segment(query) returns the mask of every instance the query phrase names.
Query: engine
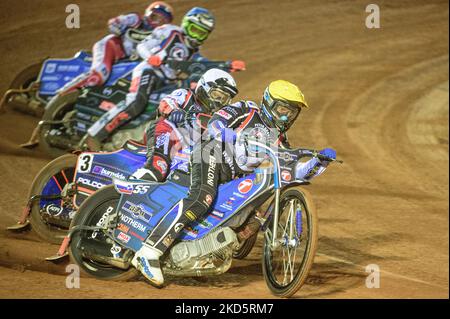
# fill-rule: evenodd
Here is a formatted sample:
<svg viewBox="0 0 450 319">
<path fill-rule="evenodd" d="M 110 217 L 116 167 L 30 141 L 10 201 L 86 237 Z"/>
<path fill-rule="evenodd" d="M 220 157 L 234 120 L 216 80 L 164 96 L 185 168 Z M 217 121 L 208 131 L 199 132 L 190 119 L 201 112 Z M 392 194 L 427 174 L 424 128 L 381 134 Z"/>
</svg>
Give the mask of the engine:
<svg viewBox="0 0 450 319">
<path fill-rule="evenodd" d="M 233 249 L 237 247 L 238 243 L 237 237 L 234 231 L 228 227 L 215 230 L 203 238 L 192 241 L 184 241 L 177 244 L 171 249 L 169 257 L 170 265 L 165 271 L 175 275 L 203 275 L 211 272 L 218 273 L 225 272 L 231 264 L 232 255 Z"/>
</svg>

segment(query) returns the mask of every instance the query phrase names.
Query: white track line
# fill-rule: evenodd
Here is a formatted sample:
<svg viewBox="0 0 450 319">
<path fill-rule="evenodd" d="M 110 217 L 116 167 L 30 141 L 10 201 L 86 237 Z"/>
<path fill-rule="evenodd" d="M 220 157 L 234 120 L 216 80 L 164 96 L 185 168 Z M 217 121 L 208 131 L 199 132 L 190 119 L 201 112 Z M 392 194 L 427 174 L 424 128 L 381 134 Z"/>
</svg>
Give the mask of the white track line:
<svg viewBox="0 0 450 319">
<path fill-rule="evenodd" d="M 419 279 L 413 278 L 398 274 L 394 273 L 388 271 L 380 270 L 380 272 L 389 276 L 403 279 L 419 283 L 438 288 L 448 291 L 450 289 L 447 287 L 445 287 L 428 282 Z M 329 259 L 332 260 L 363 268 L 365 270 L 366 266 L 360 265 L 353 262 L 336 257 L 335 257 L 321 253 L 316 253 L 317 256 L 321 256 Z"/>
</svg>

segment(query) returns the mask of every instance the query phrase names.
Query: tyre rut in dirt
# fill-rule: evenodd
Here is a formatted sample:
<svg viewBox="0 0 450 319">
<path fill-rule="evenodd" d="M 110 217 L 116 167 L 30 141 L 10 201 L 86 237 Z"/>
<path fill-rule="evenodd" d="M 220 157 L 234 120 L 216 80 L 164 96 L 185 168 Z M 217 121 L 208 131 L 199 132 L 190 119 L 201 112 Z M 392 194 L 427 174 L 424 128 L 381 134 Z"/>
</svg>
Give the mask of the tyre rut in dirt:
<svg viewBox="0 0 450 319">
<path fill-rule="evenodd" d="M 41 195 L 44 189 L 50 180 L 59 175 L 62 175 L 62 180 L 67 182 L 68 183 L 72 182 L 73 174 L 74 174 L 77 160 L 77 155 L 71 154 L 66 154 L 47 164 L 36 176 L 31 186 L 28 199 L 35 195 Z M 41 209 L 40 205 L 41 201 L 37 200 L 31 204 L 30 221 L 32 226 L 32 230 L 38 234 L 43 240 L 56 244 L 60 244 L 63 238 L 67 233 L 67 229 L 63 229 L 47 224 L 43 219 L 40 211 Z M 66 185 L 61 185 L 60 181 L 57 186 L 62 188 Z"/>
<path fill-rule="evenodd" d="M 47 121 L 62 120 L 67 113 L 72 110 L 77 99 L 79 95 L 79 91 L 76 91 L 60 96 L 59 95 L 55 95 L 46 106 L 44 114 L 41 120 Z M 60 156 L 67 153 L 69 151 L 66 149 L 61 149 L 50 145 L 46 138 L 47 135 L 53 127 L 57 127 L 61 125 L 42 125 L 39 135 L 39 144 L 42 149 L 53 158 Z"/>
<path fill-rule="evenodd" d="M 318 222 L 315 207 L 311 200 L 310 193 L 301 188 L 295 188 L 284 191 L 280 197 L 280 214 L 277 239 L 286 239 L 275 251 L 271 251 L 271 235 L 264 240 L 262 262 L 263 274 L 267 285 L 273 294 L 280 297 L 290 297 L 296 293 L 304 283 L 312 266 L 317 245 L 318 229 Z M 300 262 L 298 268 L 294 265 L 299 250 L 303 252 L 303 256 L 298 259 Z M 277 274 L 280 269 L 285 274 L 281 283 Z M 273 227 L 273 222 L 269 226 L 267 232 L 271 234 Z M 279 259 L 283 261 L 277 265 Z M 281 253 L 281 257 L 277 257 Z M 288 281 L 286 277 L 290 277 Z"/>
<path fill-rule="evenodd" d="M 130 280 L 137 277 L 140 273 L 132 266 L 127 270 L 116 268 L 110 265 L 104 264 L 84 258 L 78 246 L 82 238 L 86 238 L 92 235 L 93 231 L 85 231 L 81 230 L 73 233 L 71 239 L 68 249 L 70 257 L 72 263 L 79 265 L 83 272 L 89 275 L 103 280 L 124 281 Z M 103 187 L 83 202 L 71 223 L 71 228 L 80 225 L 91 226 L 95 226 L 100 219 L 109 209 L 114 213 L 121 195 L 117 193 L 113 184 Z"/>
</svg>

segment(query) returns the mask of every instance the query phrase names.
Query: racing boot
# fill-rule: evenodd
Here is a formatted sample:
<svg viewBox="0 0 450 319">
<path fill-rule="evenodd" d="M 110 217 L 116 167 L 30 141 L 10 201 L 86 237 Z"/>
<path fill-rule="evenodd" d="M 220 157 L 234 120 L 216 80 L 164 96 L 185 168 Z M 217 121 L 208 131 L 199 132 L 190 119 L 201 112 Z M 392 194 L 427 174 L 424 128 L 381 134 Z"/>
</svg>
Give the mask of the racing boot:
<svg viewBox="0 0 450 319">
<path fill-rule="evenodd" d="M 64 95 L 78 89 L 81 89 L 85 87 L 90 87 L 102 85 L 105 81 L 105 77 L 100 73 L 94 70 L 89 70 L 88 72 L 80 74 L 80 75 L 74 78 L 63 86 L 57 93 L 59 95 Z"/>
<path fill-rule="evenodd" d="M 159 259 L 162 255 L 160 251 L 145 243 L 143 245 L 135 254 L 131 262 L 131 264 L 135 267 L 141 272 L 143 276 L 153 284 L 158 287 L 162 286 L 164 282 L 164 278 L 162 272 Z"/>
</svg>

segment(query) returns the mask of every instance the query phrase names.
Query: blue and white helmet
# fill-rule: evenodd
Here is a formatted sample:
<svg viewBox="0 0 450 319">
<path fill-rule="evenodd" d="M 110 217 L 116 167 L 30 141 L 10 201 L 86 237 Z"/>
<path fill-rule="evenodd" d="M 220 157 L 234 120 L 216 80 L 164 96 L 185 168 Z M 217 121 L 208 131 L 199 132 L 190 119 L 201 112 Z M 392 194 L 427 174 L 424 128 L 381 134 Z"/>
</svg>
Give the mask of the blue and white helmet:
<svg viewBox="0 0 450 319">
<path fill-rule="evenodd" d="M 215 18 L 209 10 L 202 8 L 198 7 L 194 7 L 183 17 L 181 26 L 185 35 L 186 44 L 190 47 L 194 48 L 199 46 L 206 40 L 209 35 L 213 30 L 215 26 Z"/>
</svg>

